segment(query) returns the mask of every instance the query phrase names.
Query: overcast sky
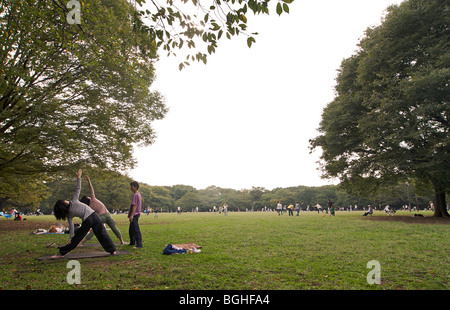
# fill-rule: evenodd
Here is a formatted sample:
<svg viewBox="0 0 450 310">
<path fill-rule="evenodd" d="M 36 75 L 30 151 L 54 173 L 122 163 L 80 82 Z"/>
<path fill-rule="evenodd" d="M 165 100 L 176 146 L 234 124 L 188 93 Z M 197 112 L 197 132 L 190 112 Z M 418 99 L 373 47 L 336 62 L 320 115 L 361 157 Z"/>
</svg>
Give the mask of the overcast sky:
<svg viewBox="0 0 450 310">
<path fill-rule="evenodd" d="M 185 58 L 166 57 L 162 55 L 156 65 L 157 79 L 151 88 L 161 92 L 166 97 L 166 104 L 170 110 L 165 118 L 154 123 L 157 136 L 155 143 L 147 148 L 135 148 L 135 156 L 138 161 L 137 167 L 129 172 L 130 176 L 139 182 L 160 186 L 182 184 L 202 189 L 212 185 L 220 187 L 238 189 L 250 189 L 253 185 L 268 189 L 301 185 L 314 186 L 337 184 L 336 180 L 321 180 L 318 162 L 320 151 L 309 154 L 309 139 L 316 137 L 323 108 L 334 99 L 335 78 L 342 60 L 354 54 L 359 40 L 368 26 L 379 25 L 387 7 L 392 4 L 400 4 L 402 0 L 328 0 L 316 1 L 296 0 L 290 6 L 290 13 L 279 16 L 273 11 L 270 16 L 255 17 L 248 12 L 249 32 L 259 32 L 251 49 L 247 47 L 245 36 L 221 40 L 215 54 L 209 55 L 207 65 L 196 62 L 180 72 L 177 65 Z"/>
</svg>

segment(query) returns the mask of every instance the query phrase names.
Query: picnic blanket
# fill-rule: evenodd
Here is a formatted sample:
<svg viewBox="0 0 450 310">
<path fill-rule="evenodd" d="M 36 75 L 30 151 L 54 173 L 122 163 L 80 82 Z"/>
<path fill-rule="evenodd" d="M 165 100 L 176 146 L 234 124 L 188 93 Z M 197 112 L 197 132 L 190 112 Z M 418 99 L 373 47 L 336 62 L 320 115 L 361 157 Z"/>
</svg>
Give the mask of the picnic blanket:
<svg viewBox="0 0 450 310">
<path fill-rule="evenodd" d="M 3 212 L 0 212 L 0 216 L 2 216 L 6 218 L 10 218 L 13 216 L 11 214 L 7 214 Z"/>
</svg>

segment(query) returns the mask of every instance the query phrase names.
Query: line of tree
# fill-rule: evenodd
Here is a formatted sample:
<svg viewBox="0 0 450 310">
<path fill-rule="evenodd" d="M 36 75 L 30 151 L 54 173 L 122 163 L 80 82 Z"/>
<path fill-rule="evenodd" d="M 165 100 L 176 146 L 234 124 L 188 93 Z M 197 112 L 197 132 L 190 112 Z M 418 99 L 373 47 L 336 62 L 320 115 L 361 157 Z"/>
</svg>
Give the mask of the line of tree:
<svg viewBox="0 0 450 310">
<path fill-rule="evenodd" d="M 210 186 L 204 189 L 198 189 L 188 185 L 160 186 L 152 186 L 141 182 L 139 190 L 143 199 L 143 208 L 156 208 L 164 212 L 173 212 L 179 207 L 188 212 L 195 210 L 202 212 L 211 210 L 214 206 L 218 207 L 227 203 L 229 211 L 260 211 L 266 207 L 274 209 L 279 201 L 284 205 L 294 204 L 298 201 L 304 211 L 309 204 L 312 210 L 317 203 L 326 208 L 327 199 L 331 199 L 336 207 L 346 208 L 357 205 L 359 209 L 366 208 L 369 204 L 375 207 L 389 205 L 397 209 L 406 205 L 417 206 L 421 209 L 427 208 L 433 198 L 432 191 L 427 194 L 418 192 L 412 184 L 400 184 L 383 193 L 373 197 L 358 197 L 347 194 L 337 185 L 329 185 L 316 187 L 300 186 L 269 190 L 262 187 L 254 187 L 240 190 Z M 90 176 L 95 190 L 96 197 L 106 204 L 109 210 L 126 211 L 128 210 L 132 195 L 129 184 L 133 179 L 119 174 Z M 38 204 L 40 210 L 46 214 L 51 213 L 54 203 L 59 199 L 70 199 L 74 193 L 75 180 L 72 178 L 59 180 L 46 184 L 48 188 L 47 197 Z M 90 195 L 87 183 L 83 181 L 81 195 Z M 25 211 L 30 211 L 38 207 L 27 206 Z"/>
</svg>

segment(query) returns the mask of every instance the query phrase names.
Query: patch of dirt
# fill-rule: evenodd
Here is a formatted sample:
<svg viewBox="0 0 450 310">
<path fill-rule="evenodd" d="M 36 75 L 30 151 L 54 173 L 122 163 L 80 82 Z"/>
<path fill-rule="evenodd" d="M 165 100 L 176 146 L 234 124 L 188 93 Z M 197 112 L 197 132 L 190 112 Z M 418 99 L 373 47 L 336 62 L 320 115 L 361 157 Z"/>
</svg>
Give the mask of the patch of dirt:
<svg viewBox="0 0 450 310">
<path fill-rule="evenodd" d="M 33 220 L 34 221 L 25 220 L 19 221 L 15 221 L 12 219 L 0 219 L 0 232 L 3 231 L 12 231 L 10 232 L 19 231 L 29 231 L 30 233 L 39 228 L 48 229 L 52 226 L 50 225 L 55 225 L 58 223 L 52 223 L 47 221 L 43 221 L 41 222 Z"/>
<path fill-rule="evenodd" d="M 439 217 L 427 216 L 422 217 L 418 216 L 410 215 L 412 216 L 398 215 L 400 216 L 393 215 L 395 216 L 368 216 L 367 219 L 377 221 L 401 222 L 407 223 L 418 224 L 441 224 L 445 225 L 446 224 L 450 224 L 450 218 Z"/>
</svg>

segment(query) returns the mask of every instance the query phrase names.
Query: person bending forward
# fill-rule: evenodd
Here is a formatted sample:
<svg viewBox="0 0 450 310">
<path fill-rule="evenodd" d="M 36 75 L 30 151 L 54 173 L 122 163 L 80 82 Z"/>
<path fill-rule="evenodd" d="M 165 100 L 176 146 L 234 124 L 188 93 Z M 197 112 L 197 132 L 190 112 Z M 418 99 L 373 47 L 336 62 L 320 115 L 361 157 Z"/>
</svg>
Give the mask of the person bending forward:
<svg viewBox="0 0 450 310">
<path fill-rule="evenodd" d="M 77 173 L 77 184 L 76 191 L 71 201 L 63 200 L 58 200 L 54 207 L 54 214 L 57 220 L 63 220 L 67 219 L 69 223 L 69 231 L 71 239 L 69 241 L 66 245 L 58 247 L 60 254 L 52 256 L 52 258 L 57 258 L 65 255 L 75 248 L 79 244 L 89 231 L 91 228 L 105 251 L 113 255 L 116 255 L 116 247 L 108 234 L 99 215 L 91 208 L 85 204 L 79 201 L 79 197 L 81 189 L 81 179 L 82 171 L 80 168 Z M 74 233 L 73 217 L 78 217 L 82 219 L 81 227 Z"/>
</svg>

